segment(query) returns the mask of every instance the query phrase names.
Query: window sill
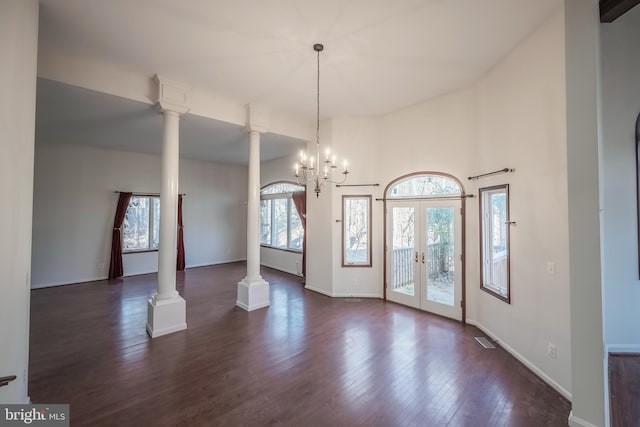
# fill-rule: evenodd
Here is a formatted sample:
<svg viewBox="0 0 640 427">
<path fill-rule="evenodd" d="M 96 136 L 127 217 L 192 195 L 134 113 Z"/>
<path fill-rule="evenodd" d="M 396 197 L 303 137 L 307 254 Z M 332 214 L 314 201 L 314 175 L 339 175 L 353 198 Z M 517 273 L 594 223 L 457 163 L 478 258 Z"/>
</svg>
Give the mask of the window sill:
<svg viewBox="0 0 640 427">
<path fill-rule="evenodd" d="M 482 290 L 495 297 L 507 303 L 508 304 L 510 304 L 510 295 L 503 295 L 496 291 L 491 288 L 485 286 L 481 286 L 481 290 Z"/>
</svg>

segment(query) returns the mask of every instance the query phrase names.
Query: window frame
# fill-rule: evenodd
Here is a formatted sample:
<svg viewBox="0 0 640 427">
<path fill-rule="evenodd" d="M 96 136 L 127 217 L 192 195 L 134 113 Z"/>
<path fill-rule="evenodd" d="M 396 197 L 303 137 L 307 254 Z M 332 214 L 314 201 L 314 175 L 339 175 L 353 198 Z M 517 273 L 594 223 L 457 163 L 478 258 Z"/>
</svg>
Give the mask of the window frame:
<svg viewBox="0 0 640 427">
<path fill-rule="evenodd" d="M 129 206 L 134 198 L 143 199 L 147 199 L 149 208 L 148 233 L 149 233 L 148 246 L 147 248 L 139 249 L 126 249 L 124 242 L 124 220 L 120 230 L 122 245 L 122 254 L 124 255 L 129 254 L 159 252 L 160 238 L 159 233 L 160 231 L 158 226 L 158 248 L 152 248 L 151 246 L 153 239 L 154 223 L 155 219 L 154 210 L 154 199 L 160 200 L 160 196 L 154 195 L 137 195 L 133 194 L 129 202 Z M 127 205 L 127 210 L 130 208 Z"/>
<path fill-rule="evenodd" d="M 292 236 L 291 221 L 291 216 L 293 211 L 297 212 L 292 197 L 293 191 L 278 193 L 272 193 L 264 194 L 264 191 L 273 186 L 283 184 L 287 184 L 292 185 L 301 189 L 295 191 L 306 191 L 306 187 L 296 183 L 288 181 L 276 181 L 263 186 L 260 191 L 260 201 L 269 201 L 270 205 L 270 222 L 269 226 L 270 234 L 270 244 L 262 242 L 262 213 L 260 216 L 260 246 L 271 249 L 301 254 L 302 252 L 302 243 L 300 249 L 291 247 Z M 286 231 L 287 241 L 286 246 L 278 246 L 274 245 L 275 239 L 274 231 L 275 217 L 274 200 L 286 200 Z"/>
<path fill-rule="evenodd" d="M 373 231 L 372 222 L 372 195 L 342 195 L 342 217 L 341 221 L 342 225 L 341 242 L 341 259 L 342 267 L 372 267 L 372 229 Z M 346 255 L 345 240 L 347 231 L 346 230 L 346 202 L 351 199 L 358 200 L 367 200 L 367 235 L 367 262 L 361 263 L 346 262 Z"/>
<path fill-rule="evenodd" d="M 479 237 L 480 249 L 479 253 L 480 261 L 480 289 L 510 305 L 511 300 L 510 261 L 510 252 L 511 247 L 510 242 L 510 205 L 509 184 L 502 184 L 493 186 L 481 188 L 479 190 Z M 498 286 L 485 283 L 485 264 L 487 243 L 485 239 L 489 225 L 485 225 L 484 214 L 487 208 L 485 205 L 485 195 L 489 195 L 489 198 L 499 190 L 503 190 L 506 198 L 505 204 L 505 226 L 506 266 L 506 295 L 501 294 L 498 290 Z M 490 232 L 494 231 L 491 224 Z M 490 258 L 493 259 L 493 253 Z"/>
</svg>

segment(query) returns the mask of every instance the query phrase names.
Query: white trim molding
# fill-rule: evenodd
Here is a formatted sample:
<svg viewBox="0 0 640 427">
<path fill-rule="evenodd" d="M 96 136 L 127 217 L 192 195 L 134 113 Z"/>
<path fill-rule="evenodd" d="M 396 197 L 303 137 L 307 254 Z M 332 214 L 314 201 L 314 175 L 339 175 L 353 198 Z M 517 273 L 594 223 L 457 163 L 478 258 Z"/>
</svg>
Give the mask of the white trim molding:
<svg viewBox="0 0 640 427">
<path fill-rule="evenodd" d="M 317 288 L 306 285 L 305 289 L 327 296 L 334 298 L 365 298 L 378 299 L 382 299 L 382 295 L 378 294 L 360 293 L 333 293 Z"/>
<path fill-rule="evenodd" d="M 599 427 L 579 418 L 573 415 L 573 411 L 571 411 L 569 416 L 568 419 L 568 423 L 570 427 Z"/>
<path fill-rule="evenodd" d="M 559 384 L 538 367 L 514 349 L 507 344 L 495 334 L 483 325 L 472 319 L 467 319 L 466 323 L 470 325 L 475 326 L 487 335 L 498 342 L 500 346 L 504 349 L 533 372 L 541 379 L 557 391 L 564 397 L 570 401 L 572 401 L 572 397 L 571 393 Z"/>
<path fill-rule="evenodd" d="M 610 353 L 640 353 L 640 345 L 636 344 L 607 344 L 605 347 L 605 354 L 607 355 Z"/>
</svg>

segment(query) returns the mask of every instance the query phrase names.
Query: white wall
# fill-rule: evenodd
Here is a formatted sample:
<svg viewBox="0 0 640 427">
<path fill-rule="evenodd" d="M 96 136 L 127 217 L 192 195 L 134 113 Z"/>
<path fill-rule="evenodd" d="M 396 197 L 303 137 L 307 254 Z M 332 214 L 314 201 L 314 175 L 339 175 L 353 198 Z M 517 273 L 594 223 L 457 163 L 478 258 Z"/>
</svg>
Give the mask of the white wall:
<svg viewBox="0 0 640 427">
<path fill-rule="evenodd" d="M 503 184 L 510 184 L 510 219 L 518 224 L 510 228 L 511 259 L 510 266 L 511 304 L 507 304 L 485 292 L 476 291 L 476 312 L 471 318 L 519 355 L 540 374 L 545 376 L 568 397 L 571 389 L 571 360 L 569 266 L 566 153 L 564 14 L 559 12 L 549 19 L 478 83 L 476 89 L 477 126 L 473 168 L 473 174 L 514 167 L 516 172 L 475 180 L 475 188 Z M 475 249 L 468 263 L 469 286 L 475 290 L 479 287 L 479 255 Z M 467 237 L 478 242 L 478 199 L 474 199 L 470 206 L 469 223 L 475 223 L 474 232 Z M 548 342 L 557 345 L 557 359 L 547 355 Z M 555 274 L 547 274 L 547 262 L 555 263 Z"/>
<path fill-rule="evenodd" d="M 369 269 L 349 269 L 340 266 L 340 229 L 341 195 L 346 194 L 372 194 L 374 198 L 383 196 L 384 189 L 389 182 L 405 174 L 424 171 L 449 173 L 461 180 L 467 193 L 477 194 L 478 187 L 510 183 L 512 219 L 519 223 L 512 230 L 511 290 L 513 303 L 507 304 L 479 290 L 478 198 L 466 200 L 467 312 L 468 319 L 496 338 L 516 356 L 568 397 L 571 391 L 571 357 L 567 180 L 564 21 L 563 9 L 559 10 L 486 75 L 469 87 L 378 118 L 335 118 L 326 123 L 323 142 L 351 160 L 352 169 L 349 184 L 381 183 L 381 187 L 333 188 L 330 201 L 324 191 L 319 202 L 310 197 L 310 216 L 320 217 L 317 222 L 310 218 L 310 239 L 320 241 L 310 243 L 310 249 L 322 253 L 319 265 L 311 268 L 308 287 L 336 296 L 360 295 L 381 297 L 383 290 L 383 214 L 381 202 L 374 202 L 373 223 L 374 267 Z M 475 181 L 467 181 L 468 176 L 505 168 L 516 168 L 516 173 Z M 546 354 L 549 341 L 558 346 L 557 358 L 553 359 Z M 556 275 L 547 274 L 547 262 L 556 263 Z M 324 240 L 331 235 L 329 251 Z"/>
<path fill-rule="evenodd" d="M 332 295 L 340 297 L 366 297 L 383 298 L 383 269 L 384 265 L 383 222 L 383 203 L 375 200 L 382 197 L 384 186 L 380 181 L 380 159 L 371 148 L 379 146 L 379 131 L 377 121 L 372 118 L 337 118 L 332 120 L 331 131 L 332 150 L 336 152 L 340 159 L 348 160 L 350 173 L 345 185 L 382 184 L 378 186 L 346 187 L 335 188 L 333 192 L 333 201 L 330 222 L 332 241 L 332 258 L 333 272 Z M 372 267 L 342 267 L 342 211 L 344 195 L 370 195 L 372 199 L 372 211 L 370 217 L 372 232 L 368 242 L 372 245 Z"/>
<path fill-rule="evenodd" d="M 160 193 L 160 156 L 109 150 L 85 146 L 62 144 L 37 144 L 36 149 L 34 198 L 32 287 L 38 287 L 81 282 L 106 278 L 108 272 L 113 218 L 118 195 L 113 190 Z M 179 191 L 186 194 L 183 205 L 186 266 L 191 267 L 246 259 L 246 201 L 247 173 L 245 167 L 215 164 L 183 159 L 180 163 Z M 142 274 L 157 271 L 157 252 L 123 255 L 124 275 Z"/>
<path fill-rule="evenodd" d="M 602 161 L 604 182 L 603 189 L 604 204 L 603 221 L 604 239 L 603 243 L 604 263 L 603 283 L 604 325 L 605 342 L 615 351 L 627 347 L 640 351 L 640 312 L 638 306 L 640 299 L 640 289 L 638 257 L 637 210 L 635 147 L 635 123 L 640 111 L 640 55 L 637 44 L 640 39 L 640 7 L 636 7 L 613 23 L 601 26 L 602 70 Z"/>
<path fill-rule="evenodd" d="M 0 191 L 2 195 L 2 207 L 0 211 L 0 270 L 3 276 L 0 285 L 0 376 L 16 375 L 17 379 L 5 387 L 0 388 L 0 403 L 17 404 L 28 403 L 28 381 L 30 280 L 32 201 L 35 113 L 38 19 L 38 1 L 9 0 L 0 2 L 0 55 L 2 62 L 0 69 L 0 167 Z"/>
<path fill-rule="evenodd" d="M 597 0 L 565 0 L 565 15 L 567 126 L 567 175 L 568 189 L 570 298 L 571 322 L 571 352 L 572 410 L 569 420 L 571 426 L 605 425 L 604 383 L 602 325 L 600 225 L 599 129 L 599 9 Z"/>
</svg>

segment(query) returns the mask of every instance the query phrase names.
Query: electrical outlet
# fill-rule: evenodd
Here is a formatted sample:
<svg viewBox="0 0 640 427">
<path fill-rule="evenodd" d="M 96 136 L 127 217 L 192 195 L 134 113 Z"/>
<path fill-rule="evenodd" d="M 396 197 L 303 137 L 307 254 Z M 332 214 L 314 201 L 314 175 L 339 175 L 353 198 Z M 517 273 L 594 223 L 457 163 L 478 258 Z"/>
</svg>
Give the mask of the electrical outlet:
<svg viewBox="0 0 640 427">
<path fill-rule="evenodd" d="M 547 273 L 551 275 L 555 275 L 556 270 L 556 266 L 554 262 L 550 261 L 548 262 L 547 263 Z"/>
<path fill-rule="evenodd" d="M 104 271 L 104 263 L 99 263 L 98 266 L 98 270 L 100 273 Z"/>
<path fill-rule="evenodd" d="M 548 356 L 552 358 L 552 359 L 556 359 L 557 357 L 557 346 L 551 342 L 548 342 L 548 346 L 547 351 Z"/>
</svg>

